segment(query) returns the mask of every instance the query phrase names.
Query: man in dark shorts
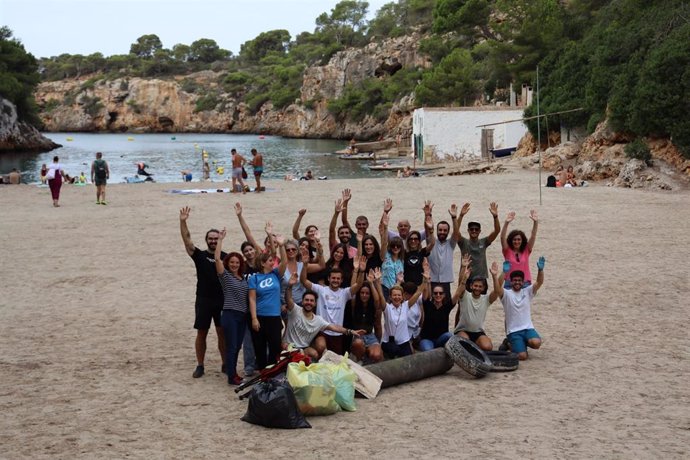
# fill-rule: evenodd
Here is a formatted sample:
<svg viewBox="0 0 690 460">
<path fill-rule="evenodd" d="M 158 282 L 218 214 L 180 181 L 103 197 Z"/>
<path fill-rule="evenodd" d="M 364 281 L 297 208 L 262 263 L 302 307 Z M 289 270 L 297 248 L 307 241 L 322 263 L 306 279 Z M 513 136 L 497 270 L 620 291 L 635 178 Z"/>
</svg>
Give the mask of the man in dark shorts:
<svg viewBox="0 0 690 460">
<path fill-rule="evenodd" d="M 102 159 L 102 152 L 96 152 L 96 160 L 93 161 L 91 169 L 91 181 L 96 185 L 97 199 L 96 204 L 106 205 L 105 196 L 105 189 L 107 181 L 109 178 L 109 167 L 107 162 Z"/>
<path fill-rule="evenodd" d="M 212 320 L 215 326 L 218 339 L 218 347 L 222 362 L 221 372 L 225 372 L 225 347 L 223 330 L 221 326 L 221 313 L 224 299 L 222 289 L 216 272 L 214 254 L 219 237 L 219 232 L 215 229 L 209 230 L 206 235 L 207 251 L 202 251 L 193 244 L 187 223 L 190 212 L 190 207 L 185 207 L 180 210 L 180 231 L 187 254 L 193 259 L 196 268 L 197 278 L 194 327 L 197 331 L 195 346 L 197 362 L 197 366 L 193 374 L 193 378 L 200 378 L 204 373 L 204 363 L 206 348 L 206 340 Z M 227 253 L 221 252 L 224 259 Z"/>
<path fill-rule="evenodd" d="M 262 154 L 258 152 L 255 148 L 251 148 L 251 153 L 253 157 L 250 163 L 252 165 L 255 178 L 256 182 L 256 186 L 255 191 L 257 193 L 261 192 L 261 181 L 260 179 L 263 172 L 263 158 Z"/>
</svg>

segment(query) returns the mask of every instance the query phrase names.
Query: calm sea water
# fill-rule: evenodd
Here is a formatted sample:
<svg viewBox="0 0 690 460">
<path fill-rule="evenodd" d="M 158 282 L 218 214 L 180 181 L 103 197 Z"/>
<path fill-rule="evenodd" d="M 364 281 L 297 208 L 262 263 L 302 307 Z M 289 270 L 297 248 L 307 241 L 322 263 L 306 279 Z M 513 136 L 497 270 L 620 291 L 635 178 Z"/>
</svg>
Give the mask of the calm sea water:
<svg viewBox="0 0 690 460">
<path fill-rule="evenodd" d="M 21 171 L 24 182 L 39 182 L 39 172 L 43 163 L 50 164 L 54 155 L 58 155 L 68 175 L 78 175 L 83 171 L 89 179 L 91 165 L 97 151 L 101 151 L 111 168 L 111 183 L 121 182 L 137 173 L 136 163 L 142 161 L 148 165 L 147 171 L 151 173 L 157 182 L 181 182 L 181 170 L 191 170 L 195 182 L 201 178 L 202 164 L 202 151 L 206 151 L 211 167 L 211 180 L 220 181 L 230 176 L 230 149 L 234 148 L 247 159 L 251 159 L 250 149 L 255 148 L 264 155 L 265 171 L 263 177 L 271 179 L 283 179 L 286 174 L 303 175 L 310 168 L 315 176 L 327 176 L 332 179 L 344 178 L 380 177 L 386 173 L 368 171 L 367 162 L 340 160 L 333 152 L 346 147 L 347 141 L 300 139 L 291 139 L 273 136 L 214 134 L 98 134 L 76 133 L 45 133 L 46 137 L 64 146 L 50 152 L 38 154 L 0 154 L 0 173 L 8 173 L 13 167 Z M 224 167 L 224 174 L 220 175 L 215 170 L 219 167 Z M 250 178 L 253 184 L 252 168 L 247 168 Z"/>
</svg>

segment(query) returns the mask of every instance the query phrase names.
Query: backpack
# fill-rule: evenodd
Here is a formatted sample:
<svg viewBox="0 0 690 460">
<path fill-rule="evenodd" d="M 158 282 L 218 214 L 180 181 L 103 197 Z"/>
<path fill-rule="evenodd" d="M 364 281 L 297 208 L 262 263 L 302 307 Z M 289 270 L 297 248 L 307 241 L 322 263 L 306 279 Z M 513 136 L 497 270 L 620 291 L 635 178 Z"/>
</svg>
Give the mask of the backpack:
<svg viewBox="0 0 690 460">
<path fill-rule="evenodd" d="M 95 167 L 95 177 L 99 179 L 105 179 L 107 176 L 107 172 L 106 165 L 105 161 L 101 160 L 100 162 L 96 162 Z"/>
</svg>

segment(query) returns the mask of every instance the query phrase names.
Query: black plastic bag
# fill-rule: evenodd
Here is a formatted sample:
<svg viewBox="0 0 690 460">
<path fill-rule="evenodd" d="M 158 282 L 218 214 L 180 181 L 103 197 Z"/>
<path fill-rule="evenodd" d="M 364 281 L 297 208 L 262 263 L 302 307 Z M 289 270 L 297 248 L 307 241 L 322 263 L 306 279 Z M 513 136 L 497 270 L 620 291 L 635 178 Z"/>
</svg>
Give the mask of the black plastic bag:
<svg viewBox="0 0 690 460">
<path fill-rule="evenodd" d="M 312 428 L 300 412 L 292 389 L 287 382 L 273 379 L 264 382 L 260 382 L 254 386 L 250 394 L 247 413 L 240 419 L 246 422 L 272 428 L 284 428 L 288 429 L 303 428 Z"/>
</svg>

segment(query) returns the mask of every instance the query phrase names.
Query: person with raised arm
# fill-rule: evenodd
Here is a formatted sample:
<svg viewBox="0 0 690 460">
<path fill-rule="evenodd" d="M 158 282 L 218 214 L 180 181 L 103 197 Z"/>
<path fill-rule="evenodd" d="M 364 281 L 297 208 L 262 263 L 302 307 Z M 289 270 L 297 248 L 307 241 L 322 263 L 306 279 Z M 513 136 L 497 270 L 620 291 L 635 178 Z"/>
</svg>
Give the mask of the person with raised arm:
<svg viewBox="0 0 690 460">
<path fill-rule="evenodd" d="M 389 237 L 388 228 L 389 218 L 388 213 L 384 212 L 381 219 L 380 228 L 381 243 L 380 256 L 382 260 L 381 269 L 383 277 L 382 280 L 382 288 L 384 295 L 384 300 L 387 300 L 389 292 L 393 285 L 399 283 L 398 279 L 400 275 L 404 275 L 404 267 L 405 253 L 403 241 L 399 236 L 391 239 L 389 244 Z M 384 203 L 384 209 L 387 203 L 392 203 L 391 199 L 386 199 Z"/>
<path fill-rule="evenodd" d="M 298 283 L 297 273 L 293 273 L 288 282 L 288 288 L 285 295 L 288 318 L 283 341 L 283 349 L 291 344 L 315 360 L 319 360 L 324 350 L 318 351 L 319 347 L 315 343 L 316 337 L 321 332 L 326 330 L 355 337 L 359 337 L 367 332 L 363 329 L 353 330 L 339 325 L 330 323 L 325 319 L 314 313 L 317 305 L 317 295 L 314 291 L 306 290 L 302 295 L 301 305 L 296 304 L 293 300 L 291 287 Z"/>
<path fill-rule="evenodd" d="M 536 210 L 531 210 L 529 215 L 533 222 L 531 235 L 528 241 L 525 234 L 522 230 L 513 230 L 508 233 L 508 226 L 515 218 L 516 212 L 509 212 L 505 220 L 501 235 L 502 252 L 505 260 L 510 263 L 511 271 L 521 271 L 523 274 L 523 282 L 527 287 L 532 281 L 529 265 L 529 257 L 534 248 L 538 227 L 538 216 Z M 504 288 L 509 288 L 511 284 L 509 280 L 510 278 L 510 272 L 505 282 Z"/>
<path fill-rule="evenodd" d="M 382 328 L 381 319 L 385 303 L 379 295 L 379 291 L 376 284 L 381 282 L 381 269 L 377 268 L 368 272 L 367 279 L 363 284 L 355 297 L 350 302 L 349 323 L 353 328 L 365 330 L 365 334 L 352 340 L 351 351 L 357 361 L 367 360 L 371 362 L 379 362 L 384 358 L 380 343 L 382 335 Z"/>
<path fill-rule="evenodd" d="M 329 247 L 331 254 L 338 242 L 347 245 L 348 257 L 353 260 L 357 255 L 357 246 L 350 244 L 353 240 L 352 235 L 352 230 L 347 225 L 342 225 L 337 228 L 337 240 L 336 237 L 336 229 L 338 216 L 343 210 L 343 199 L 338 199 L 335 203 L 334 212 L 329 225 Z"/>
<path fill-rule="evenodd" d="M 244 263 L 242 255 L 236 252 L 232 252 L 222 257 L 222 243 L 227 234 L 225 227 L 219 234 L 219 239 L 214 252 L 216 271 L 222 287 L 224 298 L 221 320 L 226 347 L 226 371 L 229 385 L 239 385 L 242 381 L 237 372 L 237 364 L 239 352 L 242 345 L 246 330 L 248 306 L 248 284 L 244 276 Z"/>
<path fill-rule="evenodd" d="M 358 263 L 354 268 L 353 280 L 357 280 L 348 288 L 341 288 L 343 273 L 340 269 L 333 269 L 329 274 L 327 286 L 322 286 L 307 279 L 307 271 L 303 268 L 300 274 L 300 282 L 308 289 L 317 293 L 317 309 L 316 313 L 332 324 L 343 326 L 346 304 L 358 291 L 363 281 L 363 274 L 365 270 L 366 260 L 360 256 Z M 326 348 L 338 354 L 344 354 L 344 343 L 342 333 L 328 330 L 318 336 L 315 343 L 317 352 L 321 355 Z M 301 256 L 305 257 L 307 251 L 303 247 Z"/>
<path fill-rule="evenodd" d="M 435 241 L 431 211 L 433 204 L 431 201 L 426 201 L 424 206 L 425 214 L 425 222 L 426 246 L 422 247 L 421 242 L 422 238 L 422 234 L 416 230 L 410 231 L 406 241 L 406 249 L 404 259 L 404 281 L 413 283 L 418 286 L 423 282 L 423 263 L 427 258 L 435 243 Z"/>
<path fill-rule="evenodd" d="M 528 360 L 527 348 L 539 349 L 542 343 L 542 339 L 534 327 L 531 318 L 531 308 L 532 300 L 536 295 L 544 280 L 544 273 L 545 259 L 542 255 L 537 262 L 538 274 L 534 284 L 528 285 L 524 283 L 524 273 L 519 270 L 512 270 L 509 261 L 504 262 L 503 270 L 497 284 L 497 293 L 502 302 L 505 315 L 505 322 L 508 346 L 510 350 L 518 355 L 519 360 Z M 503 278 L 508 273 L 510 277 L 509 283 L 511 287 L 507 289 L 503 288 Z"/>
<path fill-rule="evenodd" d="M 219 231 L 213 228 L 207 231 L 205 239 L 207 248 L 204 252 L 193 244 L 187 222 L 191 211 L 191 207 L 182 207 L 179 214 L 181 236 L 187 253 L 192 259 L 195 265 L 197 277 L 194 327 L 197 331 L 195 346 L 197 365 L 193 373 L 193 378 L 201 378 L 204 374 L 204 363 L 206 351 L 206 341 L 212 320 L 213 321 L 218 339 L 218 349 L 221 356 L 222 364 L 221 372 L 225 372 L 225 346 L 224 335 L 221 323 L 221 312 L 223 308 L 223 291 L 216 272 L 215 255 L 219 237 Z M 220 255 L 223 259 L 226 255 L 222 250 Z"/>
<path fill-rule="evenodd" d="M 493 291 L 487 295 L 487 280 L 480 276 L 471 277 L 471 265 L 468 254 L 463 259 L 463 264 L 459 286 L 463 288 L 460 294 L 460 299 L 456 316 L 454 333 L 477 344 L 482 350 L 490 351 L 494 348 L 491 339 L 485 334 L 484 323 L 489 306 L 499 297 L 498 267 L 497 263 L 493 261 L 490 271 L 492 277 Z M 465 293 L 465 284 L 470 286 L 470 294 Z"/>
<path fill-rule="evenodd" d="M 274 269 L 274 254 L 264 252 L 259 255 L 261 266 L 261 271 L 253 275 L 249 280 L 249 307 L 251 318 L 253 344 L 256 355 L 257 368 L 261 370 L 270 364 L 274 364 L 281 351 L 281 335 L 282 325 L 281 316 L 280 281 L 286 269 L 286 257 L 283 236 L 276 235 L 274 242 L 272 224 L 267 222 L 265 230 L 271 246 L 275 245 L 280 249 L 281 261 L 278 267 Z M 268 345 L 268 356 L 266 351 Z"/>
<path fill-rule="evenodd" d="M 351 229 L 352 228 L 348 220 L 348 204 L 352 197 L 351 189 L 344 189 L 342 193 L 342 224 L 347 227 Z M 369 222 L 367 216 L 361 215 L 356 218 L 355 222 L 356 234 L 364 237 L 367 233 Z M 357 240 L 352 240 L 351 238 L 350 243 L 353 247 L 357 245 Z"/>
<path fill-rule="evenodd" d="M 281 298 L 285 299 L 285 293 L 288 287 L 292 274 L 300 274 L 302 267 L 306 265 L 307 273 L 309 274 L 318 273 L 325 269 L 326 265 L 323 259 L 323 250 L 319 251 L 320 256 L 317 259 L 317 263 L 312 263 L 308 260 L 302 260 L 297 241 L 290 239 L 285 242 L 285 250 L 287 259 L 285 272 L 282 278 L 281 293 Z M 306 289 L 302 283 L 298 280 L 292 287 L 292 297 L 301 299 Z M 320 247 L 320 241 L 317 246 Z"/>
<path fill-rule="evenodd" d="M 448 222 L 444 221 L 439 222 L 436 227 L 436 241 L 429 255 L 428 259 L 431 270 L 431 282 L 432 288 L 439 285 L 443 287 L 447 299 L 451 297 L 450 285 L 455 279 L 453 269 L 453 252 L 460 237 L 457 205 L 453 203 L 448 211 L 453 223 L 451 235 L 451 227 Z"/>
<path fill-rule="evenodd" d="M 424 282 L 406 302 L 403 298 L 403 290 L 399 285 L 393 286 L 390 292 L 390 302 L 386 304 L 384 311 L 384 324 L 382 342 L 382 348 L 387 357 L 394 358 L 406 356 L 412 354 L 411 338 L 409 333 L 407 316 L 408 316 L 410 303 L 416 303 L 417 299 L 421 296 L 424 290 Z M 376 283 L 379 290 L 379 295 L 383 296 L 380 283 Z M 430 277 L 428 269 L 424 274 L 425 279 Z"/>
<path fill-rule="evenodd" d="M 460 232 L 459 245 L 462 255 L 469 254 L 471 260 L 470 271 L 468 282 L 477 277 L 482 277 L 488 282 L 488 271 L 486 255 L 486 250 L 493 242 L 499 234 L 501 228 L 498 216 L 498 206 L 495 202 L 491 202 L 489 208 L 493 221 L 493 231 L 487 237 L 479 238 L 481 231 L 481 223 L 473 221 L 468 223 L 467 227 L 469 238 L 464 238 Z M 461 209 L 458 221 L 458 228 L 460 229 L 464 217 L 470 210 L 470 203 L 465 203 Z M 469 283 L 465 289 L 470 290 Z"/>
</svg>

